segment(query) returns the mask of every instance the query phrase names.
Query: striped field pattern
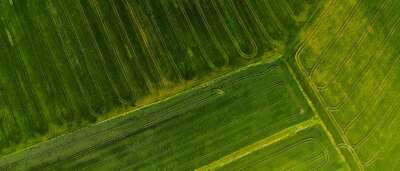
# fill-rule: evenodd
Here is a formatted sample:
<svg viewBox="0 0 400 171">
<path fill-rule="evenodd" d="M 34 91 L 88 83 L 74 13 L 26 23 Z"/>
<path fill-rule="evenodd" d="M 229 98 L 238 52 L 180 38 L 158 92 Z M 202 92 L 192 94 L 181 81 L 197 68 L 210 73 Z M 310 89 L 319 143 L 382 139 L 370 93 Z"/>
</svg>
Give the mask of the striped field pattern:
<svg viewBox="0 0 400 171">
<path fill-rule="evenodd" d="M 198 171 L 221 170 L 291 170 L 296 171 L 321 170 L 392 171 L 400 170 L 399 106 L 400 82 L 400 33 L 400 1 L 392 0 L 0 0 L 0 170 L 194 170 Z"/>
</svg>

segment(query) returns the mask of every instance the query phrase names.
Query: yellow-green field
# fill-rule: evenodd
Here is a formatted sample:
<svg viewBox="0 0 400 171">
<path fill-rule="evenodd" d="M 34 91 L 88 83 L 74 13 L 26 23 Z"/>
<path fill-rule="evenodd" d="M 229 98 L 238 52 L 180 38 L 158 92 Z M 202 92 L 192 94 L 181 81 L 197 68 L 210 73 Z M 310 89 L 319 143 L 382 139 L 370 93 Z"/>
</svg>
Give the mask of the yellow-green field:
<svg viewBox="0 0 400 171">
<path fill-rule="evenodd" d="M 387 0 L 383 1 L 332 1 L 328 2 L 317 19 L 312 22 L 299 36 L 299 45 L 293 53 L 292 63 L 304 80 L 304 84 L 314 96 L 314 101 L 320 104 L 321 115 L 331 126 L 332 131 L 336 134 L 338 145 L 348 156 L 349 160 L 353 160 L 357 168 L 364 170 L 398 170 L 398 155 L 399 142 L 397 134 L 399 122 L 397 116 L 400 114 L 398 110 L 399 88 L 398 80 L 399 72 L 398 42 L 400 37 L 398 37 L 400 17 L 397 13 L 400 4 L 396 1 Z"/>
</svg>

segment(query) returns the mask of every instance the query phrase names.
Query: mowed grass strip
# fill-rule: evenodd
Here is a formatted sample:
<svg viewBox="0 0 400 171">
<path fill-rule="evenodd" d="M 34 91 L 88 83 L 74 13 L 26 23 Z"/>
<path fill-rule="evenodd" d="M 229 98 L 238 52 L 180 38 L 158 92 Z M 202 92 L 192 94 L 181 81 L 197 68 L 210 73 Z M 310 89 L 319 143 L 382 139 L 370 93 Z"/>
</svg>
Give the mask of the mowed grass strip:
<svg viewBox="0 0 400 171">
<path fill-rule="evenodd" d="M 300 72 L 316 96 L 315 101 L 320 101 L 323 112 L 322 116 L 328 119 L 334 126 L 338 135 L 341 149 L 356 161 L 355 169 L 364 170 L 399 170 L 399 152 L 400 146 L 398 137 L 399 113 L 398 97 L 400 84 L 399 79 L 399 46 L 400 16 L 398 12 L 400 5 L 398 1 L 391 0 L 373 1 L 338 1 L 328 1 L 326 6 L 316 18 L 312 24 L 301 33 L 301 43 L 292 62 L 296 64 L 295 68 Z"/>
<path fill-rule="evenodd" d="M 276 140 L 267 138 L 265 142 L 262 140 L 253 145 L 256 147 L 261 145 L 261 148 L 233 161 L 229 162 L 222 166 L 211 170 L 263 170 L 267 168 L 272 171 L 285 170 L 296 170 L 300 171 L 311 170 L 350 170 L 337 148 L 331 144 L 326 134 L 319 124 L 313 120 L 309 120 L 312 122 L 307 121 L 288 128 L 281 133 L 283 138 L 275 137 Z M 267 145 L 263 147 L 261 143 L 266 143 Z M 252 144 L 248 147 L 251 148 Z M 204 170 L 208 170 L 206 167 Z"/>
<path fill-rule="evenodd" d="M 265 138 L 254 143 L 244 147 L 211 163 L 196 169 L 197 171 L 208 170 L 215 170 L 225 166 L 242 158 L 244 158 L 253 153 L 259 150 L 278 142 L 283 140 L 289 137 L 294 136 L 298 132 L 304 129 L 306 129 L 317 124 L 318 124 L 318 120 L 314 118 L 312 118 L 306 121 L 305 121 L 293 126 L 291 126 L 280 131 L 272 135 Z"/>
<path fill-rule="evenodd" d="M 316 7 L 317 1 L 309 1 L 300 4 L 289 0 L 257 0 L 251 1 L 229 0 L 218 1 L 206 0 L 77 0 L 61 1 L 57 0 L 11 0 L 0 2 L 0 151 L 1 155 L 20 150 L 27 146 L 104 119 L 171 95 L 204 80 L 208 80 L 210 75 L 217 75 L 239 67 L 282 52 L 290 36 L 296 33 Z"/>
<path fill-rule="evenodd" d="M 271 64 L 260 63 L 249 66 L 163 101 L 104 122 L 97 124 L 57 138 L 17 153 L 1 158 L 0 163 L 0 169 L 18 170 L 22 169 L 43 170 L 61 169 L 72 170 L 76 169 L 87 170 L 136 170 L 140 169 L 149 170 L 165 169 L 170 170 L 183 170 L 196 169 L 255 142 L 271 135 L 283 129 L 311 118 L 312 114 L 311 110 L 281 61 Z"/>
</svg>

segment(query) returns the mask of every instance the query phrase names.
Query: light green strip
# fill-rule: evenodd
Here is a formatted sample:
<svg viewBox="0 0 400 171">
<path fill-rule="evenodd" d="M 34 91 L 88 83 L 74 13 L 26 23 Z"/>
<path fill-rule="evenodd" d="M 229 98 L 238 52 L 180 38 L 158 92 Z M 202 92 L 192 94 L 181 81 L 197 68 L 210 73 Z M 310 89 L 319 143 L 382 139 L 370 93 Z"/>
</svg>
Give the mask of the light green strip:
<svg viewBox="0 0 400 171">
<path fill-rule="evenodd" d="M 302 93 L 304 97 L 307 101 L 311 109 L 314 113 L 314 117 L 319 120 L 320 124 L 328 138 L 332 145 L 334 145 L 335 149 L 339 155 L 342 160 L 347 162 L 348 159 L 344 156 L 342 152 L 338 147 L 338 145 L 330 130 L 327 127 L 321 118 L 321 115 L 316 108 L 314 104 L 311 100 L 309 96 L 304 90 L 301 84 L 289 63 L 285 60 L 284 61 L 284 62 L 290 73 L 292 77 L 296 82 L 297 85 L 299 89 Z M 349 165 L 347 165 L 348 169 L 349 170 L 350 170 Z"/>
<path fill-rule="evenodd" d="M 204 171 L 215 170 L 223 166 L 232 162 L 248 155 L 254 152 L 271 145 L 275 143 L 295 135 L 300 131 L 304 130 L 313 126 L 317 124 L 320 124 L 320 121 L 315 117 L 311 118 L 311 119 L 290 127 L 283 130 L 273 135 L 256 142 L 250 145 L 244 147 L 222 158 L 202 167 L 195 169 L 195 171 Z"/>
</svg>

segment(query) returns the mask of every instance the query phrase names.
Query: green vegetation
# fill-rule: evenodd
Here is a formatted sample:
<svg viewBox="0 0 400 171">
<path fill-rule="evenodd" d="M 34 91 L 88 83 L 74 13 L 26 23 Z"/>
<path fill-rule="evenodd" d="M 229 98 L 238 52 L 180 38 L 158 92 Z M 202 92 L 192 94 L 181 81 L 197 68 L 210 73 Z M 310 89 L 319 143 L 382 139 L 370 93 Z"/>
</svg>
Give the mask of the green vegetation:
<svg viewBox="0 0 400 171">
<path fill-rule="evenodd" d="M 218 170 L 400 170 L 399 108 L 400 72 L 399 57 L 400 3 L 395 0 L 319 0 L 143 0 L 2 0 L 0 7 L 0 170 Z"/>
<path fill-rule="evenodd" d="M 117 118 L 86 128 L 65 136 L 60 137 L 19 153 L 8 156 L 0 162 L 0 168 L 50 170 L 58 168 L 70 170 L 78 169 L 96 170 L 125 169 L 132 170 L 142 169 L 157 170 L 161 169 L 178 170 L 195 169 L 231 153 L 237 149 L 269 136 L 283 129 L 311 118 L 312 112 L 303 98 L 301 93 L 283 66 L 279 62 L 275 64 L 259 64 L 240 69 L 235 72 L 156 104 L 138 110 Z M 48 157 L 43 157 L 44 153 Z"/>
<path fill-rule="evenodd" d="M 336 147 L 332 146 L 325 134 L 320 127 L 313 127 L 297 132 L 297 135 L 282 140 L 273 144 L 260 149 L 234 161 L 220 168 L 219 170 L 264 170 L 266 167 L 269 170 L 332 170 L 346 170 L 344 161 L 338 154 Z"/>
<path fill-rule="evenodd" d="M 283 1 L 272 2 L 261 0 L 252 1 L 156 0 L 70 0 L 66 1 L 52 0 L 2 0 L 0 4 L 0 94 L 0 153 L 4 154 L 19 150 L 23 147 L 127 111 L 167 97 L 201 82 L 211 79 L 210 74 L 215 76 L 262 59 L 274 58 L 277 54 L 281 54 L 290 35 L 296 32 L 315 3 L 299 4 Z"/>
<path fill-rule="evenodd" d="M 322 116 L 330 126 L 339 146 L 353 164 L 354 169 L 367 170 L 398 170 L 399 142 L 398 130 L 399 120 L 397 116 L 400 114 L 398 108 L 399 90 L 399 57 L 398 44 L 400 40 L 398 35 L 399 31 L 400 16 L 398 12 L 400 5 L 398 1 L 387 0 L 383 1 L 329 1 L 321 11 L 320 15 L 300 34 L 298 50 L 294 52 L 294 58 L 290 60 L 293 66 L 298 69 L 299 76 L 304 78 L 304 84 L 310 94 L 314 94 L 313 101 L 319 105 Z"/>
</svg>

